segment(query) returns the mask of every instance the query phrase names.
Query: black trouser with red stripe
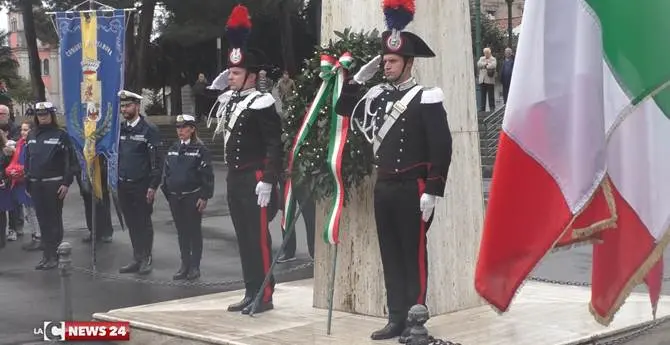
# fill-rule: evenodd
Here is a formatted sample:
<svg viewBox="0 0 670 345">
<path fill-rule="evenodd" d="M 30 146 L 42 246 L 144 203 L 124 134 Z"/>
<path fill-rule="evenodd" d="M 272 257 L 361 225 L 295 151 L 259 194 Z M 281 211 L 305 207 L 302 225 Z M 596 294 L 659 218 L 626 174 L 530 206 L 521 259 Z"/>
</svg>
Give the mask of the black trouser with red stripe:
<svg viewBox="0 0 670 345">
<path fill-rule="evenodd" d="M 265 276 L 269 271 L 272 259 L 272 243 L 268 225 L 270 221 L 277 214 L 277 192 L 273 193 L 268 207 L 260 208 L 257 203 L 258 198 L 255 192 L 256 185 L 262 178 L 262 172 L 251 170 L 229 170 L 227 177 L 227 196 L 229 208 L 237 239 L 241 259 L 246 295 L 253 297 L 258 293 Z M 271 301 L 275 282 L 272 276 L 270 282 L 263 291 L 263 302 Z"/>
<path fill-rule="evenodd" d="M 383 267 L 389 315 L 389 322 L 403 323 L 406 319 L 408 310 L 415 304 L 425 304 L 427 281 L 427 264 L 426 233 L 432 218 L 427 223 L 422 221 L 419 201 L 424 189 L 424 180 L 387 180 L 378 178 L 374 191 L 374 199 L 375 217 Z"/>
</svg>

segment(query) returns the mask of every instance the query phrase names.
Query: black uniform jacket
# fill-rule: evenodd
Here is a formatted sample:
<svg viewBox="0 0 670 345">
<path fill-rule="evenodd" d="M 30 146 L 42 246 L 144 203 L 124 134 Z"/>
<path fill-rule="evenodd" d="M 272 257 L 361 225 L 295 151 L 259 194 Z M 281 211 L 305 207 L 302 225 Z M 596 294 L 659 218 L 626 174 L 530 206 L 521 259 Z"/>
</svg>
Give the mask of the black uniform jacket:
<svg viewBox="0 0 670 345">
<path fill-rule="evenodd" d="M 275 185 L 282 170 L 283 150 L 281 138 L 281 121 L 274 104 L 274 97 L 270 94 L 264 93 L 256 97 L 239 116 L 231 128 L 231 133 L 226 145 L 226 162 L 230 170 L 263 170 L 263 182 Z M 252 93 L 254 89 L 242 91 L 239 96 L 233 95 L 227 106 L 226 117 L 229 117 L 236 104 L 246 97 L 254 97 Z M 226 118 L 226 127 L 231 126 Z"/>
<path fill-rule="evenodd" d="M 123 123 L 120 131 L 119 150 L 119 178 L 121 181 L 136 182 L 149 180 L 149 188 L 155 189 L 159 186 L 161 179 L 161 167 L 158 152 L 158 148 L 160 140 L 158 128 L 154 125 L 146 121 L 145 117 L 141 116 L 139 122 L 133 127 L 126 123 Z"/>
<path fill-rule="evenodd" d="M 442 103 L 444 98 L 441 88 L 424 88 L 413 99 L 385 136 L 375 156 L 375 162 L 379 179 L 425 179 L 426 183 L 425 193 L 443 197 L 452 153 L 452 140 L 445 110 Z M 394 102 L 400 101 L 405 94 L 417 83 L 411 81 L 394 88 L 388 84 L 376 86 L 377 92 L 371 91 L 366 95 L 370 98 L 371 112 L 377 111 L 375 131 L 375 136 L 383 124 L 386 112 Z M 361 100 L 360 85 L 350 83 L 344 87 L 336 108 L 337 113 L 347 116 L 355 110 L 353 116 L 362 123 L 365 112 L 365 99 L 356 107 L 357 103 Z"/>
<path fill-rule="evenodd" d="M 71 139 L 66 131 L 54 125 L 40 125 L 31 130 L 27 136 L 25 148 L 26 152 L 24 169 L 26 175 L 27 187 L 30 187 L 30 179 L 45 179 L 63 177 L 63 185 L 70 186 L 73 181 L 75 175 L 79 172 L 80 168 Z"/>
<path fill-rule="evenodd" d="M 180 195 L 194 193 L 198 193 L 201 199 L 208 199 L 212 198 L 214 189 L 214 177 L 210 152 L 202 142 L 195 142 L 191 141 L 187 144 L 183 144 L 178 139 L 169 149 L 164 162 L 162 183 L 161 187 L 166 196 L 175 194 Z"/>
</svg>

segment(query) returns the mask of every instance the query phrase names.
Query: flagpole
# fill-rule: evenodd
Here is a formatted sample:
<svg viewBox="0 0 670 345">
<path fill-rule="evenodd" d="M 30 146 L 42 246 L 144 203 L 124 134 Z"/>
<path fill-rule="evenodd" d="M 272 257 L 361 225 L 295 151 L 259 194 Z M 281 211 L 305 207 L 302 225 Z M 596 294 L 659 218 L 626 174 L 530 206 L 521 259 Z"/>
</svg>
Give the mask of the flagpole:
<svg viewBox="0 0 670 345">
<path fill-rule="evenodd" d="M 91 227 L 92 259 L 92 269 L 95 273 L 96 269 L 96 262 L 97 264 L 96 255 L 97 231 L 97 206 L 95 192 L 95 180 L 97 176 L 98 172 L 96 168 L 96 164 L 98 159 L 100 158 L 96 155 L 93 160 L 93 169 L 90 170 L 91 173 L 89 177 L 90 188 L 91 216 Z"/>
<path fill-rule="evenodd" d="M 333 309 L 334 291 L 334 287 L 336 272 L 338 252 L 338 244 L 333 244 L 334 252 L 332 262 L 332 270 L 330 278 L 329 287 L 328 307 L 327 330 L 327 335 L 331 335 L 332 315 Z"/>
</svg>

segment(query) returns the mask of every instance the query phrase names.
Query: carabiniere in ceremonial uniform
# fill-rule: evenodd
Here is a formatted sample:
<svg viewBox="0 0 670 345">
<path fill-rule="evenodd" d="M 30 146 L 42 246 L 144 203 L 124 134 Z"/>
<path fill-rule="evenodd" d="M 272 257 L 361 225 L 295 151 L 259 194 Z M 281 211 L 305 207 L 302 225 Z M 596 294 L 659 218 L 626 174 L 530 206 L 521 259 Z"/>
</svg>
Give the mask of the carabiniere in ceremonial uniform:
<svg viewBox="0 0 670 345">
<path fill-rule="evenodd" d="M 230 90 L 226 92 L 229 98 L 216 132 L 223 132 L 225 145 L 226 162 L 228 166 L 227 183 L 227 193 L 228 203 L 238 242 L 245 284 L 245 297 L 239 302 L 229 306 L 228 311 L 250 314 L 253 300 L 257 293 L 262 294 L 261 301 L 253 312 L 259 313 L 273 308 L 272 297 L 274 286 L 274 277 L 262 292 L 258 292 L 265 277 L 269 272 L 272 259 L 271 240 L 268 228 L 269 221 L 276 215 L 278 206 L 277 180 L 282 168 L 281 120 L 276 111 L 273 95 L 260 92 L 254 88 L 260 65 L 260 55 L 247 50 L 245 41 L 251 25 L 247 8 L 239 4 L 234 9 L 228 21 L 227 33 L 231 48 L 228 55 L 228 78 Z"/>
<path fill-rule="evenodd" d="M 427 281 L 427 256 L 426 233 L 431 224 L 436 198 L 444 195 L 447 175 L 451 159 L 452 142 L 443 102 L 443 91 L 438 88 L 427 88 L 418 84 L 410 74 L 415 57 L 431 57 L 436 56 L 423 40 L 413 33 L 390 29 L 382 34 L 383 53 L 361 69 L 354 78 L 354 83 L 345 86 L 337 108 L 338 114 L 353 114 L 353 121 L 373 146 L 377 178 L 374 193 L 375 217 L 382 259 L 389 315 L 388 324 L 371 335 L 372 339 L 378 340 L 401 336 L 400 342 L 406 342 L 409 336 L 409 329 L 405 324 L 409 308 L 417 304 L 425 305 Z M 360 85 L 370 79 L 378 71 L 380 63 L 384 66 L 384 74 L 388 82 L 372 87 L 361 100 L 359 92 Z"/>
<path fill-rule="evenodd" d="M 123 89 L 119 93 L 122 114 L 125 120 L 120 130 L 119 151 L 119 182 L 118 186 L 119 200 L 124 218 L 128 227 L 134 254 L 133 262 L 119 269 L 119 273 L 132 273 L 147 274 L 151 272 L 153 239 L 154 233 L 151 217 L 155 193 L 160 183 L 161 177 L 161 167 L 157 151 L 160 141 L 158 128 L 147 121 L 144 116 L 140 115 L 140 102 L 143 97 Z"/>
<path fill-rule="evenodd" d="M 39 270 L 46 270 L 56 268 L 58 264 L 57 249 L 63 238 L 64 233 L 62 212 L 63 208 L 63 201 L 76 174 L 79 170 L 79 166 L 71 140 L 67 132 L 58 127 L 55 109 L 51 103 L 47 102 L 36 103 L 35 110 L 35 125 L 26 138 L 25 159 L 26 188 L 32 198 L 41 233 L 41 238 L 43 246 L 43 258 L 35 268 Z"/>
<path fill-rule="evenodd" d="M 190 115 L 179 115 L 176 120 L 177 132 L 179 139 L 169 148 L 164 163 L 161 188 L 167 198 L 177 231 L 181 260 L 181 267 L 172 278 L 176 280 L 188 279 L 193 280 L 200 277 L 200 264 L 203 246 L 202 229 L 202 215 L 207 205 L 208 200 L 212 198 L 214 187 L 214 177 L 210 152 L 197 135 L 195 116 Z"/>
</svg>

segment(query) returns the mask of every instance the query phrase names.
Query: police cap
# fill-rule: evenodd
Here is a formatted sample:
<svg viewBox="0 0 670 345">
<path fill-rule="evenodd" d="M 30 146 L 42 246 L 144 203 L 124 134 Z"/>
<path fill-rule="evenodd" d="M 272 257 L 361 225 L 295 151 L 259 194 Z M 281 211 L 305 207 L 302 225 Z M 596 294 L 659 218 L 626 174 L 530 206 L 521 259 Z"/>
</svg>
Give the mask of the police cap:
<svg viewBox="0 0 670 345">
<path fill-rule="evenodd" d="M 176 119 L 176 126 L 180 128 L 185 126 L 189 126 L 196 127 L 196 120 L 194 116 L 193 115 L 185 114 L 181 114 L 183 115 L 178 115 Z"/>
<path fill-rule="evenodd" d="M 55 115 L 55 109 L 54 105 L 50 102 L 39 102 L 35 104 L 35 115 L 38 116 Z"/>
<path fill-rule="evenodd" d="M 118 94 L 119 97 L 122 105 L 134 103 L 140 103 L 143 98 L 143 97 L 135 93 L 125 90 L 121 90 Z"/>
</svg>

